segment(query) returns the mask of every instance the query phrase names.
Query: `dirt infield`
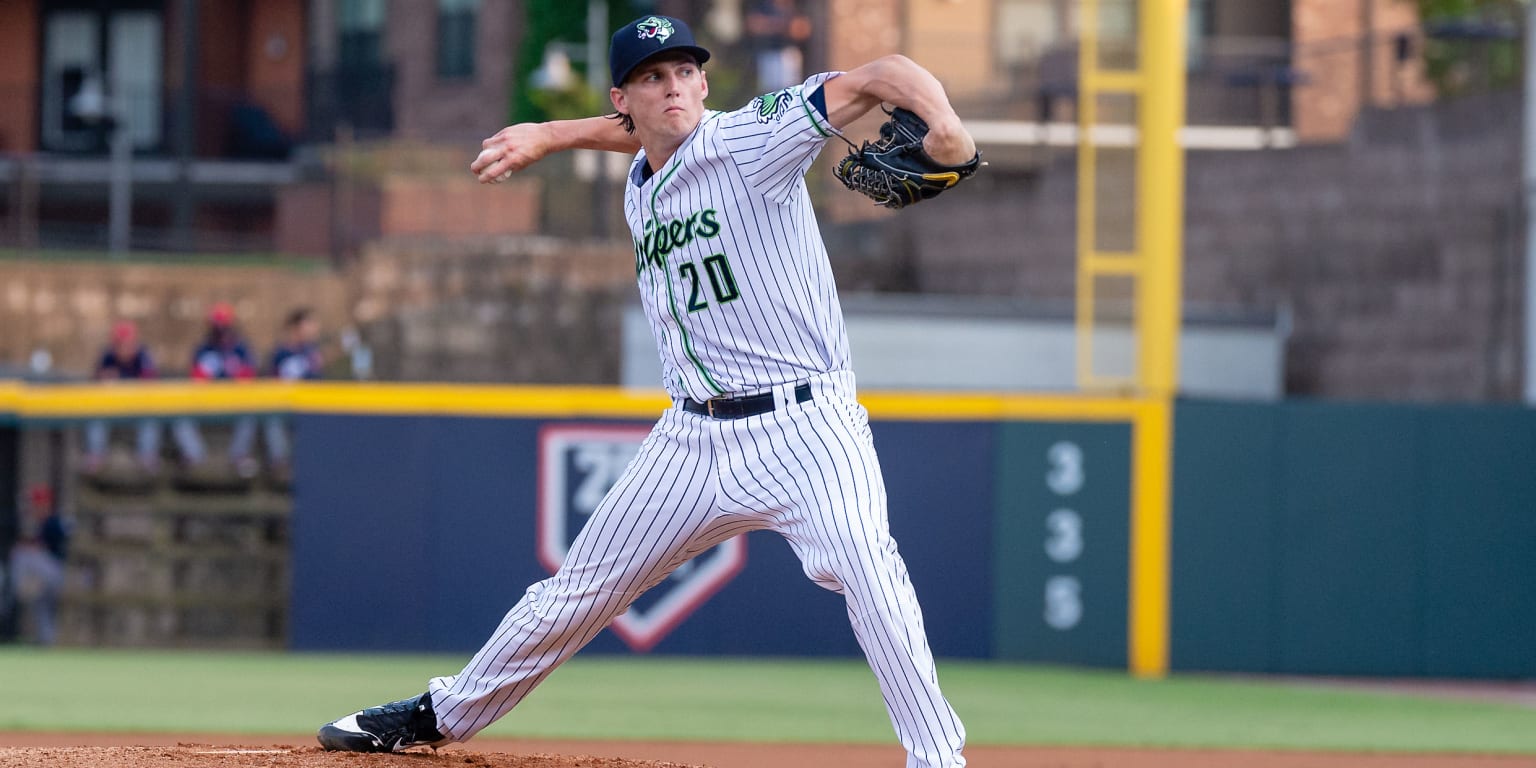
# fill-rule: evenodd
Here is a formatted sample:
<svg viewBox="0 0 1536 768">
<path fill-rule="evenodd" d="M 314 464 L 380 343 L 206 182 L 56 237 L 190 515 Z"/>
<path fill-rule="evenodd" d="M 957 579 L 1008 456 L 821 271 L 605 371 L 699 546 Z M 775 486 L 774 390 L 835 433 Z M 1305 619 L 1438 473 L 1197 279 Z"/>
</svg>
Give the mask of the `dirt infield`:
<svg viewBox="0 0 1536 768">
<path fill-rule="evenodd" d="M 0 766 L 22 768 L 96 768 L 103 765 L 125 768 L 525 768 L 892 768 L 903 763 L 902 751 L 891 746 L 628 742 L 591 742 L 487 739 L 438 751 L 420 750 L 400 755 L 363 755 L 325 752 L 298 739 L 161 735 L 0 733 Z M 1104 748 L 1011 747 L 971 747 L 966 752 L 974 768 L 1344 768 L 1536 768 L 1536 756 L 1411 755 Z"/>
</svg>

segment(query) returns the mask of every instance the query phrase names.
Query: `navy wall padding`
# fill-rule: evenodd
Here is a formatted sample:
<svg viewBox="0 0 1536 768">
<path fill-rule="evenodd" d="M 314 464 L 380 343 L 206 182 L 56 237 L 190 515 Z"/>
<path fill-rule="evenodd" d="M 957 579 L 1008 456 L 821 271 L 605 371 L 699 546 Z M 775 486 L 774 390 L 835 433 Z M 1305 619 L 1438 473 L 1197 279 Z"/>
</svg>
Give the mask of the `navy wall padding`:
<svg viewBox="0 0 1536 768">
<path fill-rule="evenodd" d="M 887 487 L 891 528 L 906 562 L 923 611 L 928 636 L 936 654 L 951 657 L 990 657 L 993 589 L 991 547 L 995 473 L 993 457 L 998 425 L 990 423 L 878 422 L 871 424 Z"/>
<path fill-rule="evenodd" d="M 398 650 L 443 651 L 464 649 L 467 628 L 476 638 L 487 634 L 528 583 L 543 576 L 532 554 L 534 423 L 514 420 L 304 415 L 297 417 L 293 535 L 293 597 L 290 614 L 291 646 L 300 649 Z"/>
<path fill-rule="evenodd" d="M 535 552 L 538 429 L 553 420 L 300 414 L 297 418 L 290 646 L 299 650 L 437 651 L 466 652 L 478 648 L 529 585 L 548 576 Z M 986 656 L 989 652 L 990 608 L 987 545 L 991 522 L 993 424 L 891 423 L 872 425 L 887 484 L 891 524 L 925 610 L 925 621 L 935 653 L 942 656 Z M 658 644 L 652 652 L 687 654 L 859 655 L 841 598 L 806 580 L 792 551 L 775 533 L 749 534 L 746 568 Z M 605 630 L 588 646 L 592 652 L 628 651 L 620 638 Z M 581 424 L 638 424 L 581 420 Z"/>
</svg>

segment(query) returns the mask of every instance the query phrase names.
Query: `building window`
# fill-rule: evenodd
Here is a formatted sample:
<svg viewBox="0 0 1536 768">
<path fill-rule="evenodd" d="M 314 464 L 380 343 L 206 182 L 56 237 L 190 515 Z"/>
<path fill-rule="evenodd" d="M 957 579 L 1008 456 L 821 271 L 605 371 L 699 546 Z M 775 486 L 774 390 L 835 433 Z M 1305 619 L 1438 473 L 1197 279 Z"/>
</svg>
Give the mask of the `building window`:
<svg viewBox="0 0 1536 768">
<path fill-rule="evenodd" d="M 1211 33 L 1214 27 L 1214 3 L 1210 0 L 1191 0 L 1188 12 L 1187 50 L 1188 68 L 1193 71 L 1202 70 L 1206 65 Z"/>
<path fill-rule="evenodd" d="M 43 25 L 40 146 L 54 152 L 92 152 L 105 150 L 104 118 L 114 116 L 125 123 L 137 150 L 159 148 L 163 138 L 162 15 L 153 9 L 134 8 L 141 3 L 122 2 L 114 5 L 71 7 L 65 2 L 45 14 Z"/>
<path fill-rule="evenodd" d="M 441 79 L 472 79 L 475 72 L 475 34 L 479 0 L 438 0 L 437 74 Z"/>
<path fill-rule="evenodd" d="M 1003 0 L 997 5 L 996 29 L 996 47 L 998 62 L 1005 67 L 1010 67 L 1034 62 L 1057 43 L 1061 25 L 1057 15 L 1059 10 L 1055 0 Z"/>
<path fill-rule="evenodd" d="M 338 50 L 338 63 L 342 69 L 358 69 L 375 67 L 383 62 L 383 33 L 386 0 L 342 0 L 337 4 Z"/>
</svg>

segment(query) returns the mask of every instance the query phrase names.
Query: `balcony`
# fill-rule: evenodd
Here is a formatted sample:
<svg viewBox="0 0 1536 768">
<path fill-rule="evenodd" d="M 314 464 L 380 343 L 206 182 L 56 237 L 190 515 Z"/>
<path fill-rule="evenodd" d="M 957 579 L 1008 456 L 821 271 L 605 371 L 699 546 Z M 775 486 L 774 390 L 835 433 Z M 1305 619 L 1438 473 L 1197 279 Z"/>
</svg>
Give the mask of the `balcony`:
<svg viewBox="0 0 1536 768">
<path fill-rule="evenodd" d="M 116 110 L 131 140 L 132 158 L 127 164 L 132 211 L 131 248 L 158 251 L 262 251 L 272 249 L 271 220 L 276 190 L 297 180 L 301 172 L 293 159 L 298 131 L 285 127 L 300 124 L 302 99 L 294 89 L 243 90 L 205 87 L 189 95 L 171 88 L 129 95 Z M 66 92 L 41 86 L 0 89 L 0 187 L 0 247 L 97 250 L 107 245 L 113 164 L 108 152 L 110 124 L 81 116 Z M 193 104 L 191 131 L 184 134 L 180 117 L 185 103 Z"/>
</svg>

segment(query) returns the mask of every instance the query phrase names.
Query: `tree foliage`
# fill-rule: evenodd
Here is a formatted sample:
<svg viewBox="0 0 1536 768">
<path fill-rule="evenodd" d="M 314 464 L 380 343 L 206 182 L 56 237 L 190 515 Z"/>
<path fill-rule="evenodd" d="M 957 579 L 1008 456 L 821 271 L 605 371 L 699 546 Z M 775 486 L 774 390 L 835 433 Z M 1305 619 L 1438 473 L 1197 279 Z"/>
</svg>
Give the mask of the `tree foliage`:
<svg viewBox="0 0 1536 768">
<path fill-rule="evenodd" d="M 1512 87 L 1519 83 L 1522 75 L 1522 30 L 1528 0 L 1416 0 L 1426 34 L 1423 54 L 1428 75 L 1442 94 L 1451 95 L 1476 90 Z"/>
<path fill-rule="evenodd" d="M 584 62 L 576 61 L 572 65 L 580 77 L 572 86 L 558 91 L 537 92 L 529 83 L 530 75 L 543 64 L 546 47 L 552 42 L 580 46 L 585 44 L 588 3 L 584 0 L 527 0 L 524 4 L 524 35 L 516 55 L 510 118 L 513 123 L 588 116 L 609 109 L 606 98 L 598 98 L 587 84 L 591 77 Z M 636 8 L 643 4 L 632 0 L 606 0 L 609 30 L 636 17 L 641 11 Z M 597 81 L 606 85 L 609 73 L 596 73 Z"/>
</svg>

